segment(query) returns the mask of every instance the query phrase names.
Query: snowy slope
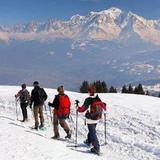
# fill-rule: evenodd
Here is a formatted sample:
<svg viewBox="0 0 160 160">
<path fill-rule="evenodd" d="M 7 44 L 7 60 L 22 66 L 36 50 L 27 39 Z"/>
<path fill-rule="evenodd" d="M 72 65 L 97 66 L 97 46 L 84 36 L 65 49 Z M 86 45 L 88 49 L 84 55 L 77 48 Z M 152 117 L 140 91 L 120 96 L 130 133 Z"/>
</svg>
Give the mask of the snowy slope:
<svg viewBox="0 0 160 160">
<path fill-rule="evenodd" d="M 63 160 L 81 160 L 83 159 L 88 160 L 92 159 L 99 160 L 107 160 L 105 159 L 114 160 L 160 160 L 160 99 L 152 97 L 135 95 L 119 94 L 100 94 L 100 97 L 108 104 L 107 123 L 107 140 L 108 144 L 104 147 L 104 137 L 103 130 L 104 132 L 103 120 L 98 126 L 98 136 L 102 146 L 100 151 L 104 154 L 100 157 L 86 153 L 82 153 L 88 149 L 83 147 L 76 148 L 81 151 L 74 151 L 69 148 L 73 143 L 51 140 L 50 137 L 53 136 L 52 127 L 46 118 L 47 131 L 39 131 L 38 135 L 32 132 L 28 127 L 33 125 L 32 114 L 28 108 L 30 121 L 24 124 L 20 122 L 16 121 L 14 95 L 20 88 L 12 86 L 0 86 L 0 140 L 1 144 L 0 149 L 0 159 L 7 160 L 26 160 L 30 159 L 35 160 L 52 160 L 56 159 Z M 74 135 L 74 127 L 75 113 L 74 100 L 79 99 L 82 103 L 86 95 L 72 92 L 65 92 L 71 97 L 72 103 L 72 120 L 69 121 L 72 127 L 73 133 Z M 87 131 L 86 126 L 84 126 L 83 115 L 80 115 L 79 124 L 78 143 L 80 144 L 85 139 Z M 50 89 L 46 89 L 49 96 L 48 101 L 52 100 L 57 91 Z M 62 130 L 62 137 L 64 136 L 64 132 Z M 18 118 L 21 119 L 21 114 Z"/>
</svg>

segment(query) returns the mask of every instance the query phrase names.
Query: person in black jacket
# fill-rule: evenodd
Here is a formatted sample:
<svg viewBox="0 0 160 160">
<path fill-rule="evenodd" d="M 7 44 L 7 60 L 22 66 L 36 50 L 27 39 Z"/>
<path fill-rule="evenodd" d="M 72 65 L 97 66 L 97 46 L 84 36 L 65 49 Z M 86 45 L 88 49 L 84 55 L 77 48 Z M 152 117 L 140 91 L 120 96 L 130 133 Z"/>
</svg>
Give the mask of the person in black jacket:
<svg viewBox="0 0 160 160">
<path fill-rule="evenodd" d="M 44 89 L 42 88 L 40 88 L 38 80 L 37 82 L 36 80 L 33 84 L 34 88 L 31 93 L 31 99 L 30 108 L 32 108 L 32 103 L 33 105 L 33 109 L 35 122 L 35 126 L 34 129 L 36 129 L 44 127 L 44 123 L 43 108 L 44 102 L 46 101 L 47 97 L 47 95 Z M 40 125 L 39 127 L 39 123 L 38 114 L 40 118 Z"/>
</svg>

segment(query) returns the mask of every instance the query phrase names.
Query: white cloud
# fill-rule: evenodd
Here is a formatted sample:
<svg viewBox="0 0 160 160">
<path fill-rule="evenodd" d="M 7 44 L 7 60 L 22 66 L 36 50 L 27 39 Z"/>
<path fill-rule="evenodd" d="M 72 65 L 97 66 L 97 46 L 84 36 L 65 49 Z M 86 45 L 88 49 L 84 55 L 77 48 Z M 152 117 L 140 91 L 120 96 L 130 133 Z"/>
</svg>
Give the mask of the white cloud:
<svg viewBox="0 0 160 160">
<path fill-rule="evenodd" d="M 54 51 L 49 51 L 49 55 L 53 56 L 55 53 Z"/>
<path fill-rule="evenodd" d="M 72 58 L 73 54 L 74 53 L 68 52 L 67 51 L 66 55 L 71 58 Z"/>
</svg>

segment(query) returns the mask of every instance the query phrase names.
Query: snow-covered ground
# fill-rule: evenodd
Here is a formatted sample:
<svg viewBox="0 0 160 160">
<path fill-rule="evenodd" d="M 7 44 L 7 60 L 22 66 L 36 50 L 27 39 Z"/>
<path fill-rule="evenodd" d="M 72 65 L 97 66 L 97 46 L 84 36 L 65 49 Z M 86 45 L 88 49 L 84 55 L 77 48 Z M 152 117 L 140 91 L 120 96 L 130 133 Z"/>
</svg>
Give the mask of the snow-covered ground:
<svg viewBox="0 0 160 160">
<path fill-rule="evenodd" d="M 84 152 L 89 148 L 81 147 L 77 148 L 78 151 L 70 150 L 73 143 L 53 140 L 49 139 L 53 135 L 52 126 L 49 122 L 49 119 L 45 118 L 46 122 L 47 130 L 35 132 L 31 131 L 29 127 L 33 125 L 33 117 L 29 107 L 28 109 L 30 121 L 23 124 L 16 120 L 15 111 L 15 102 L 14 95 L 21 87 L 7 86 L 0 86 L 0 157 L 1 160 L 56 160 L 64 160 L 107 160 L 105 159 L 114 160 L 160 160 L 160 99 L 153 97 L 137 95 L 119 94 L 100 94 L 99 96 L 108 104 L 107 119 L 107 140 L 108 144 L 104 147 L 104 124 L 102 119 L 98 126 L 98 136 L 100 140 L 102 156 L 98 156 Z M 74 100 L 79 98 L 81 105 L 87 95 L 71 92 L 65 92 L 70 96 L 72 103 L 72 117 L 69 122 L 73 131 L 73 138 L 74 140 L 75 118 L 75 109 Z M 87 133 L 87 128 L 84 124 L 84 117 L 81 113 L 79 117 L 79 122 L 78 143 L 81 144 L 83 140 L 85 140 Z M 57 90 L 50 89 L 46 89 L 49 97 L 46 103 L 54 98 Z M 19 119 L 21 119 L 21 112 L 19 109 Z M 64 132 L 61 129 L 62 137 L 65 136 Z"/>
</svg>

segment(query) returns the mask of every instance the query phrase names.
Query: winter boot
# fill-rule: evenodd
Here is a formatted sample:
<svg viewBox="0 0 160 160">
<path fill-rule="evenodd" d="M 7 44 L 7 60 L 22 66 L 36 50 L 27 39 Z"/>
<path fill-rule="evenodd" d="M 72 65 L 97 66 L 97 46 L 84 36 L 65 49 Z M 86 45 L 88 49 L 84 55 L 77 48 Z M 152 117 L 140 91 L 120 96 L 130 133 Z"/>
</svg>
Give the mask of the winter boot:
<svg viewBox="0 0 160 160">
<path fill-rule="evenodd" d="M 42 122 L 39 127 L 39 129 L 41 129 L 45 126 L 44 125 Z"/>
<path fill-rule="evenodd" d="M 99 155 L 100 155 L 100 151 L 94 147 L 92 149 L 91 147 L 91 152 L 96 154 Z"/>
<path fill-rule="evenodd" d="M 70 130 L 66 132 L 67 134 L 67 136 L 65 136 L 65 139 L 71 139 L 71 130 Z"/>
<path fill-rule="evenodd" d="M 51 137 L 51 139 L 59 139 L 61 137 L 58 135 L 54 135 L 56 136 Z"/>
<path fill-rule="evenodd" d="M 38 127 L 39 125 L 36 121 L 35 125 L 36 126 L 31 128 L 33 129 L 38 130 Z"/>
<path fill-rule="evenodd" d="M 36 130 L 38 130 L 38 126 L 33 126 L 35 127 L 31 127 L 31 129 Z"/>
</svg>

